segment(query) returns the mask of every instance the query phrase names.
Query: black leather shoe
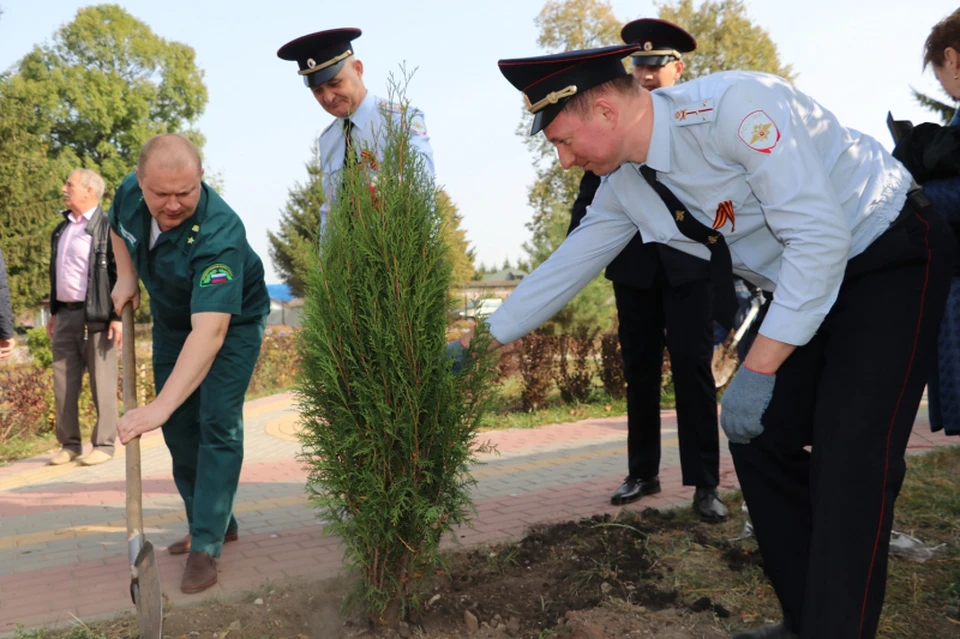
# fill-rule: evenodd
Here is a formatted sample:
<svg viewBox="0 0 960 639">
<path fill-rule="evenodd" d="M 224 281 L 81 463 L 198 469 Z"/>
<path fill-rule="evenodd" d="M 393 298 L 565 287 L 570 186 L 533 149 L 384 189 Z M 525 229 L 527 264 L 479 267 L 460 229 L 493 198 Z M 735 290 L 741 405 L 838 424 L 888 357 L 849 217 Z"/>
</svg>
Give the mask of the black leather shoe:
<svg viewBox="0 0 960 639">
<path fill-rule="evenodd" d="M 800 635 L 789 630 L 781 623 L 776 625 L 766 626 L 750 631 L 735 635 L 732 639 L 800 639 Z"/>
<path fill-rule="evenodd" d="M 716 488 L 710 487 L 704 487 L 696 489 L 693 501 L 693 508 L 702 521 L 709 523 L 718 523 L 727 519 L 728 515 L 728 510 L 720 499 Z"/>
<path fill-rule="evenodd" d="M 656 494 L 661 492 L 661 485 L 658 475 L 647 479 L 639 479 L 627 477 L 624 482 L 613 494 L 611 498 L 611 504 L 616 505 L 624 505 L 639 500 L 642 496 Z"/>
</svg>

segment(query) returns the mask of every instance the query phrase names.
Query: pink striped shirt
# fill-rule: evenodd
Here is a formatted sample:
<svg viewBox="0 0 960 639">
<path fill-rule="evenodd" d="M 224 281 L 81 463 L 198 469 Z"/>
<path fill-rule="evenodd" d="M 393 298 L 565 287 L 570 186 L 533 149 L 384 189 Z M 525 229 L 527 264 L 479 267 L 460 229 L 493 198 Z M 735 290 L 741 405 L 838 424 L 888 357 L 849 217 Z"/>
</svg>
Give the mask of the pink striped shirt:
<svg viewBox="0 0 960 639">
<path fill-rule="evenodd" d="M 95 207 L 78 217 L 72 212 L 67 216 L 68 223 L 62 232 L 59 240 L 56 267 L 56 290 L 57 300 L 61 302 L 85 302 L 88 279 L 88 270 L 92 240 L 92 236 L 85 232 L 86 226 L 97 208 Z"/>
</svg>

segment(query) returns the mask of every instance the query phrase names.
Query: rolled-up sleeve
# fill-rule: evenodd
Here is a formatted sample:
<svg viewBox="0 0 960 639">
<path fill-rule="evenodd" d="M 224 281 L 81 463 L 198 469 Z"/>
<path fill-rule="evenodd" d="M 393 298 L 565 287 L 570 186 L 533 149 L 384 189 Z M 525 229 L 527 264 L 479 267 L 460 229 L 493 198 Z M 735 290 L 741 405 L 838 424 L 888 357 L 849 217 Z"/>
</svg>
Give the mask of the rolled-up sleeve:
<svg viewBox="0 0 960 639">
<path fill-rule="evenodd" d="M 612 261 L 637 233 L 637 226 L 624 212 L 611 188 L 603 184 L 581 224 L 573 231 L 553 254 L 522 281 L 499 309 L 489 316 L 487 321 L 493 337 L 505 345 L 533 331 L 558 312 L 599 274 Z"/>
<path fill-rule="evenodd" d="M 783 248 L 773 301 L 759 331 L 768 338 L 798 346 L 806 344 L 813 336 L 836 301 L 851 247 L 851 235 L 833 185 L 796 108 L 773 91 L 756 82 L 733 87 L 725 93 L 718 107 L 717 142 L 724 159 L 744 167 L 746 180 L 761 205 L 766 223 Z"/>
</svg>

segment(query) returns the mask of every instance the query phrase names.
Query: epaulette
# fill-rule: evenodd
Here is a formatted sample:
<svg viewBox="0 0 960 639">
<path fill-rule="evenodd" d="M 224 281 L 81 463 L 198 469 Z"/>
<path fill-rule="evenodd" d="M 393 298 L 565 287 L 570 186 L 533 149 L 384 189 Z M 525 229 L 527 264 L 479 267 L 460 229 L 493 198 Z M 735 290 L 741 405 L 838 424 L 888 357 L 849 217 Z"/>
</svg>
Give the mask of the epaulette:
<svg viewBox="0 0 960 639">
<path fill-rule="evenodd" d="M 715 111 L 712 98 L 687 104 L 675 110 L 674 115 L 674 124 L 678 126 L 686 126 L 705 123 L 714 121 Z"/>
<path fill-rule="evenodd" d="M 402 107 L 395 103 L 391 102 L 387 100 L 379 100 L 378 104 L 378 108 L 382 110 L 393 112 L 398 114 L 402 112 Z"/>
</svg>

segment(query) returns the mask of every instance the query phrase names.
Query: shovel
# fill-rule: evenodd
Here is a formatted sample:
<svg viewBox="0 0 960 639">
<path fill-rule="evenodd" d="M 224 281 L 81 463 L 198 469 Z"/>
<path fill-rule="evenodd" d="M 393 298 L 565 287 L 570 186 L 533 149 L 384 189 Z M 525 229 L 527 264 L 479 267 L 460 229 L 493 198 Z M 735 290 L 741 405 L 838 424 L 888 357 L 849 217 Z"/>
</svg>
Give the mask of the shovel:
<svg viewBox="0 0 960 639">
<path fill-rule="evenodd" d="M 136 607 L 141 639 L 161 639 L 162 625 L 162 592 L 154 548 L 143 533 L 140 436 L 125 444 L 126 468 L 126 514 L 129 555 L 131 563 L 131 596 Z M 136 365 L 133 308 L 129 303 L 122 309 L 123 359 L 123 395 L 125 412 L 137 408 L 136 375 Z"/>
<path fill-rule="evenodd" d="M 758 296 L 753 296 L 750 308 L 738 329 L 734 332 L 714 351 L 711 366 L 716 388 L 721 388 L 727 384 L 735 373 L 739 363 L 737 352 L 737 346 L 759 313 L 762 303 Z"/>
</svg>

